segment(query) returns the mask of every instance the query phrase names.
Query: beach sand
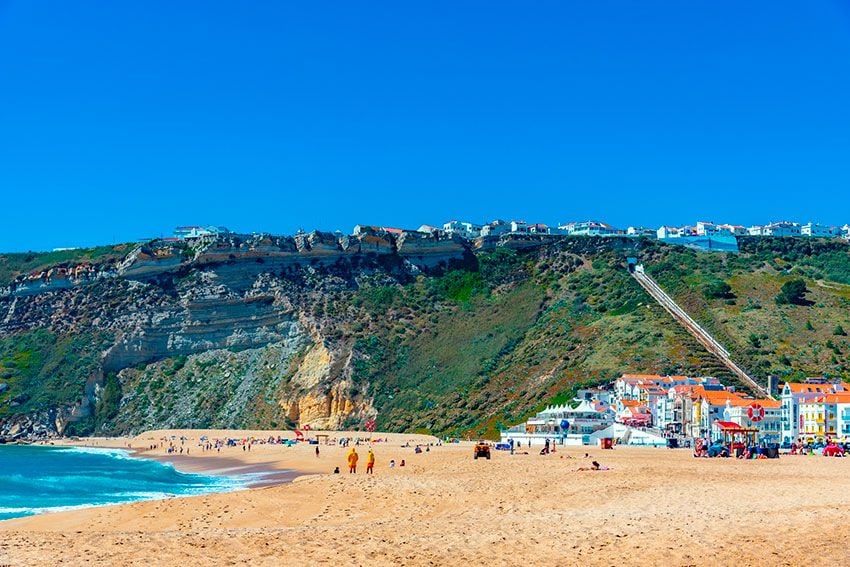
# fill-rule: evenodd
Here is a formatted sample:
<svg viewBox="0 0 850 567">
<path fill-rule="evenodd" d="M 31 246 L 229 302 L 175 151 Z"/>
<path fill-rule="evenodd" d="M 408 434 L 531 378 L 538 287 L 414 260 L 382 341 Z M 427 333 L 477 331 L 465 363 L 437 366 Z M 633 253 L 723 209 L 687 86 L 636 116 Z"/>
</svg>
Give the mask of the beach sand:
<svg viewBox="0 0 850 567">
<path fill-rule="evenodd" d="M 791 456 L 775 460 L 749 461 L 693 459 L 687 450 L 620 447 L 612 451 L 575 447 L 547 455 L 494 452 L 492 460 L 472 460 L 472 444 L 445 445 L 420 454 L 400 446 L 415 437 L 386 433 L 391 442 L 374 444 L 377 462 L 374 476 L 364 475 L 366 446 L 358 447 L 361 458 L 357 476 L 346 474 L 345 448 L 323 445 L 318 459 L 311 445 L 291 447 L 255 445 L 250 453 L 236 447 L 205 454 L 195 452 L 179 460 L 178 467 L 197 471 L 229 469 L 295 471 L 306 474 L 293 482 L 229 493 L 145 502 L 57 513 L 0 522 L 0 564 L 19 565 L 422 565 L 842 565 L 850 564 L 850 459 Z M 590 463 L 585 451 L 612 471 L 576 472 Z M 134 447 L 145 446 L 164 433 L 155 431 L 130 441 Z M 98 446 L 126 446 L 127 440 L 98 440 Z M 388 469 L 389 459 L 406 460 L 407 467 Z M 173 432 L 197 438 L 198 432 Z M 338 465 L 344 474 L 328 474 Z"/>
</svg>

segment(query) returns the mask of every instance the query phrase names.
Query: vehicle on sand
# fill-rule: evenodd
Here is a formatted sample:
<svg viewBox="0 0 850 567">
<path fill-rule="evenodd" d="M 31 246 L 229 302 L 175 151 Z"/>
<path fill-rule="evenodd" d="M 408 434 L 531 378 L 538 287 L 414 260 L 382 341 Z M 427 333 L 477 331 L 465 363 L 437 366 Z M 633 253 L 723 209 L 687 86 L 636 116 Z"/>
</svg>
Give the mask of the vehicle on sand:
<svg viewBox="0 0 850 567">
<path fill-rule="evenodd" d="M 481 457 L 485 458 L 489 460 L 491 457 L 491 452 L 489 443 L 483 441 L 476 443 L 474 450 L 474 459 Z"/>
</svg>

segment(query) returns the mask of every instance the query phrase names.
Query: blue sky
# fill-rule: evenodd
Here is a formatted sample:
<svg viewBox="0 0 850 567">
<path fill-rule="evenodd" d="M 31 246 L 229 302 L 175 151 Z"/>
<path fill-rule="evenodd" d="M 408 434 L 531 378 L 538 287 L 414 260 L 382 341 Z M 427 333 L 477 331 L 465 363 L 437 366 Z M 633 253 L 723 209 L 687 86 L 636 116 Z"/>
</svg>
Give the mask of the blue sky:
<svg viewBox="0 0 850 567">
<path fill-rule="evenodd" d="M 479 221 L 499 217 L 551 223 L 596 218 L 622 226 L 672 224 L 709 220 L 749 224 L 785 218 L 834 224 L 850 223 L 850 3 L 839 1 L 799 2 L 367 2 L 42 2 L 0 0 L 0 250 L 10 251 L 106 243 L 166 234 L 177 224 L 221 224 L 240 231 L 350 230 L 356 222 L 410 227 L 457 218 Z"/>
</svg>

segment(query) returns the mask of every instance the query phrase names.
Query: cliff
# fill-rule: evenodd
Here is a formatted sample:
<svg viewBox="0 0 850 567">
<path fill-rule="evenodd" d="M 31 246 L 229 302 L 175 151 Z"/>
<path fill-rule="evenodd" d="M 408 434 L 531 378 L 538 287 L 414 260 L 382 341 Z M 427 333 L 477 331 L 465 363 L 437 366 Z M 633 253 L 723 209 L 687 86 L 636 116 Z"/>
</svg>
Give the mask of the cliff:
<svg viewBox="0 0 850 567">
<path fill-rule="evenodd" d="M 0 295 L 0 436 L 9 438 L 98 433 L 130 433 L 154 427 L 356 427 L 375 417 L 381 429 L 491 435 L 498 425 L 514 423 L 550 401 L 563 399 L 577 384 L 604 382 L 626 371 L 730 376 L 659 308 L 627 274 L 624 258 L 637 254 L 657 280 L 753 374 L 763 380 L 770 373 L 796 380 L 812 373 L 845 378 L 850 367 L 850 346 L 837 327 L 849 328 L 850 255 L 843 243 L 743 241 L 741 254 L 705 253 L 630 238 L 494 238 L 472 248 L 463 241 L 410 233 L 366 232 L 355 237 L 316 232 L 294 236 L 236 235 L 193 241 L 160 241 L 93 252 L 81 250 L 53 265 L 37 255 L 0 257 L 0 273 L 10 274 Z M 808 281 L 810 304 L 783 307 L 772 301 L 782 283 L 794 277 Z M 705 294 L 716 281 L 728 282 L 732 291 L 722 298 Z"/>
</svg>

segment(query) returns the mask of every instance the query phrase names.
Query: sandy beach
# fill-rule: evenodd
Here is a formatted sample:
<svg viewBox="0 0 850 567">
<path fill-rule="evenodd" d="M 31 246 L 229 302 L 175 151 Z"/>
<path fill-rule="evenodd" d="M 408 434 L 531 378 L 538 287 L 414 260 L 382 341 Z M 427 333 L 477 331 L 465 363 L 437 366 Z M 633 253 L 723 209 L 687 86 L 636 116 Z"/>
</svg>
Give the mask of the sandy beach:
<svg viewBox="0 0 850 567">
<path fill-rule="evenodd" d="M 435 440 L 422 436 L 373 434 L 390 440 L 372 445 L 377 457 L 375 475 L 364 475 L 366 446 L 358 447 L 362 462 L 356 475 L 345 474 L 345 448 L 321 445 L 318 458 L 314 446 L 254 445 L 249 453 L 237 447 L 204 453 L 194 451 L 198 436 L 269 437 L 269 432 L 150 432 L 133 439 L 91 441 L 92 445 L 142 448 L 167 435 L 188 436 L 192 454 L 171 460 L 160 449 L 144 452 L 143 456 L 168 460 L 184 470 L 223 472 L 286 471 L 273 484 L 238 492 L 144 502 L 43 515 L 0 522 L 0 564 L 7 565 L 390 565 L 447 565 L 459 563 L 501 565 L 836 565 L 850 563 L 846 541 L 850 531 L 850 460 L 797 456 L 765 461 L 695 460 L 688 451 L 624 447 L 611 451 L 573 447 L 550 455 L 494 453 L 492 460 L 473 460 L 470 443 L 443 445 L 415 455 L 412 445 Z M 612 470 L 579 473 L 594 458 Z M 390 459 L 407 466 L 389 469 Z M 330 474 L 337 465 L 344 474 Z M 296 475 L 294 482 L 278 483 Z"/>
</svg>

